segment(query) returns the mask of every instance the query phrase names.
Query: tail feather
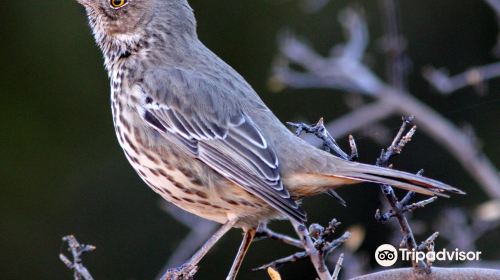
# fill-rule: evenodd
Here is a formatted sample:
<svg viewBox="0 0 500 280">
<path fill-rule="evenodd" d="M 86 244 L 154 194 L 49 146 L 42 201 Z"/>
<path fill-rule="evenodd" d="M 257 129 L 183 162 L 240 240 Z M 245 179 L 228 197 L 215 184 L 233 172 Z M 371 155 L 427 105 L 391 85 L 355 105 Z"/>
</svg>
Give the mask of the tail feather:
<svg viewBox="0 0 500 280">
<path fill-rule="evenodd" d="M 371 182 L 381 184 L 387 184 L 402 189 L 428 195 L 435 195 L 445 197 L 450 197 L 445 193 L 466 194 L 463 191 L 436 180 L 413 174 L 406 172 L 366 164 L 347 162 L 344 164 L 339 165 L 337 161 L 336 170 L 334 176 L 350 179 L 356 181 L 360 181 Z"/>
</svg>

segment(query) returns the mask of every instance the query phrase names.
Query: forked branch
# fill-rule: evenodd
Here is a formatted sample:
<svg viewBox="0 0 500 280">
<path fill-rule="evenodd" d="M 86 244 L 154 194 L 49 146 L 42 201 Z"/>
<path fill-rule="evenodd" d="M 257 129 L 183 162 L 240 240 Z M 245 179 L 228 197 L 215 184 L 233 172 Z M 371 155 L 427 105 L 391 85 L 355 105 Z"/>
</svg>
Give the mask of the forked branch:
<svg viewBox="0 0 500 280">
<path fill-rule="evenodd" d="M 68 250 L 72 255 L 72 260 L 63 254 L 59 254 L 60 259 L 69 269 L 73 271 L 74 279 L 79 280 L 83 279 L 86 280 L 93 280 L 92 276 L 85 266 L 83 265 L 82 258 L 83 255 L 88 252 L 94 251 L 96 248 L 95 246 L 91 245 L 80 244 L 77 240 L 74 235 L 69 235 L 62 238 L 63 242 L 68 244 Z"/>
</svg>

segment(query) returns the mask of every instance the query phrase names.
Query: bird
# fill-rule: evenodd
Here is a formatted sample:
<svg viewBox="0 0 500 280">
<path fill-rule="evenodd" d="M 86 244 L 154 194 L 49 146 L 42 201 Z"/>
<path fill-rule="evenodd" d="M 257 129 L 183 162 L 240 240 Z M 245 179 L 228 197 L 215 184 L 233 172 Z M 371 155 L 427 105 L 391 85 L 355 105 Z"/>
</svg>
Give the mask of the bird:
<svg viewBox="0 0 500 280">
<path fill-rule="evenodd" d="M 259 225 L 274 219 L 288 219 L 294 224 L 304 224 L 307 216 L 299 204 L 302 199 L 328 192 L 340 186 L 366 182 L 385 184 L 427 195 L 443 195 L 447 193 L 462 193 L 459 189 L 429 178 L 401 171 L 345 160 L 313 146 L 296 136 L 278 119 L 241 75 L 204 45 L 198 37 L 194 13 L 187 0 L 75 0 L 83 5 L 94 38 L 104 57 L 104 65 L 110 79 L 113 122 L 118 140 L 129 163 L 147 185 L 165 200 L 190 213 L 223 225 L 182 267 L 170 269 L 165 275 L 165 279 L 183 279 L 195 273 L 200 261 L 217 241 L 232 228 L 242 228 L 244 237 L 227 279 L 235 279 L 244 257 Z"/>
</svg>

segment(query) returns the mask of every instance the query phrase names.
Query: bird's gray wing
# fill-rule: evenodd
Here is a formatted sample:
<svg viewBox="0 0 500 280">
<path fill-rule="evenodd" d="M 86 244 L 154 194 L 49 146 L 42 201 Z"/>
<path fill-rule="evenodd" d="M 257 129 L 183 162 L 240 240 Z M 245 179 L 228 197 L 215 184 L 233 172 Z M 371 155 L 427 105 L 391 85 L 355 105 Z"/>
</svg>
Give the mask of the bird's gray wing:
<svg viewBox="0 0 500 280">
<path fill-rule="evenodd" d="M 173 135 L 178 141 L 185 151 L 202 161 L 222 175 L 268 203 L 275 208 L 289 217 L 298 221 L 305 221 L 305 214 L 283 186 L 279 171 L 279 163 L 276 153 L 266 140 L 256 125 L 242 109 L 242 105 L 235 96 L 244 93 L 238 92 L 238 87 L 232 86 L 229 80 L 225 82 L 213 77 L 206 77 L 189 70 L 175 68 L 151 70 L 145 73 L 144 77 L 136 83 L 142 94 L 140 113 L 145 121 L 162 134 Z"/>
</svg>

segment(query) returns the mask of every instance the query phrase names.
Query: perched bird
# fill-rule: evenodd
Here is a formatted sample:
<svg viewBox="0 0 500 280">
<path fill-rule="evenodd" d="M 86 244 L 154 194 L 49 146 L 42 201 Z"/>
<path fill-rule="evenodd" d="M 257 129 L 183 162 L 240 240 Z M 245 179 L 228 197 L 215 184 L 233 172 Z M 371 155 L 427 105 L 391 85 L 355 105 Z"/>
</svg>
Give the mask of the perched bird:
<svg viewBox="0 0 500 280">
<path fill-rule="evenodd" d="M 205 46 L 197 37 L 195 16 L 187 0 L 76 0 L 84 6 L 96 41 L 103 53 L 106 67 L 111 81 L 111 99 L 114 124 L 119 142 L 129 162 L 145 182 L 164 199 L 193 214 L 223 224 L 210 240 L 182 267 L 167 273 L 167 278 L 180 278 L 191 273 L 205 254 L 230 228 L 237 227 L 243 229 L 245 236 L 228 278 L 234 279 L 258 225 L 272 219 L 287 218 L 296 223 L 304 223 L 306 216 L 297 201 L 303 198 L 324 193 L 339 186 L 363 182 L 385 183 L 403 189 L 429 195 L 461 191 L 438 181 L 399 171 L 344 160 L 314 147 L 297 137 L 284 126 L 263 102 L 252 88 L 239 74 Z"/>
</svg>

